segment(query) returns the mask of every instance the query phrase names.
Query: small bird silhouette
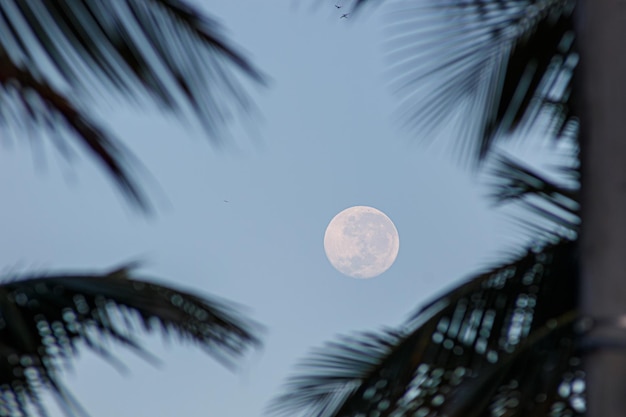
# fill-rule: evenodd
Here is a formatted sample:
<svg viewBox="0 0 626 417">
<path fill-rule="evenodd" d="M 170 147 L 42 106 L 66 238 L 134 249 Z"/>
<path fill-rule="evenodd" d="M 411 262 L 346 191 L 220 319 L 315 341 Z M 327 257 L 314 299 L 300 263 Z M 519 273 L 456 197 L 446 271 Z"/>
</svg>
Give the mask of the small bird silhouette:
<svg viewBox="0 0 626 417">
<path fill-rule="evenodd" d="M 340 19 L 348 18 L 349 14 L 344 14 L 342 15 L 341 15 Z"/>
<path fill-rule="evenodd" d="M 343 6 L 336 4 L 335 4 L 335 6 L 338 10 L 339 9 Z"/>
</svg>

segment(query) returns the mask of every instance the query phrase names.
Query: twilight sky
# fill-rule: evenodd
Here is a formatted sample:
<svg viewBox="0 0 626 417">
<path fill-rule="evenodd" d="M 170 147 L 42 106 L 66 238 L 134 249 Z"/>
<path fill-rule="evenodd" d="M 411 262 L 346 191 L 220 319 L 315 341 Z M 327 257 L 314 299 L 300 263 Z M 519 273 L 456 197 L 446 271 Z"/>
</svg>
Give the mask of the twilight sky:
<svg viewBox="0 0 626 417">
<path fill-rule="evenodd" d="M 296 364 L 311 349 L 341 334 L 399 324 L 415 307 L 492 261 L 510 244 L 515 229 L 504 215 L 494 212 L 476 178 L 455 165 L 446 145 L 423 146 L 417 134 L 400 129 L 394 115 L 394 97 L 389 93 L 383 42 L 384 8 L 370 9 L 356 19 L 342 19 L 331 1 L 319 3 L 276 0 L 271 2 L 195 0 L 223 23 L 231 37 L 272 80 L 268 89 L 252 91 L 259 110 L 257 118 L 245 126 L 233 124 L 231 146 L 214 149 L 195 125 L 161 115 L 156 109 L 139 110 L 104 100 L 98 114 L 136 153 L 146 167 L 145 184 L 157 207 L 157 215 L 147 218 L 134 214 L 91 160 L 81 159 L 70 169 L 49 147 L 7 146 L 0 155 L 0 190 L 3 195 L 3 214 L 0 218 L 2 265 L 6 271 L 108 269 L 132 260 L 144 260 L 143 275 L 241 303 L 249 314 L 266 327 L 263 349 L 248 356 L 234 374 L 194 347 L 162 343 L 159 336 L 141 338 L 164 362 L 156 368 L 123 349 L 115 349 L 131 371 L 125 376 L 85 351 L 66 378 L 67 384 L 93 417 L 259 416 Z M 397 262 L 384 274 L 371 280 L 352 280 L 335 271 L 325 258 L 322 240 L 327 223 L 340 211 L 352 205 L 369 205 L 384 211 L 396 224 L 401 240 Z"/>
</svg>

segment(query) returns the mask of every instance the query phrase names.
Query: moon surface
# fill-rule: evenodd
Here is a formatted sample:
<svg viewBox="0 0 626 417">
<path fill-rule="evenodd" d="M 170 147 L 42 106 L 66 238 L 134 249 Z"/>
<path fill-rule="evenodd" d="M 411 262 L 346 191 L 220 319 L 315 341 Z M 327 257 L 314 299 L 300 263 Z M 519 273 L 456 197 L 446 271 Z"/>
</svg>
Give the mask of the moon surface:
<svg viewBox="0 0 626 417">
<path fill-rule="evenodd" d="M 391 267 L 397 256 L 399 249 L 399 236 L 396 228 L 392 221 L 382 212 L 372 207 L 364 206 L 354 206 L 342 211 L 333 218 L 327 227 L 324 237 L 324 246 L 327 258 L 338 271 L 348 276 L 356 278 L 372 278 L 381 274 Z"/>
</svg>

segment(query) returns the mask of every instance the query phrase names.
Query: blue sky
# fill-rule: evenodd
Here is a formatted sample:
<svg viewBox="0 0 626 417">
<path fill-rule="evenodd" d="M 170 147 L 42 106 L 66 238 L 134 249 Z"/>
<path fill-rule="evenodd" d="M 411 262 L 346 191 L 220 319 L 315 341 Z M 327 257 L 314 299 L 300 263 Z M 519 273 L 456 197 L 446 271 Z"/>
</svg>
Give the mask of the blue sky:
<svg viewBox="0 0 626 417">
<path fill-rule="evenodd" d="M 0 189 L 4 195 L 1 220 L 3 264 L 7 271 L 108 269 L 132 260 L 145 261 L 140 273 L 175 285 L 221 296 L 246 306 L 247 313 L 266 327 L 264 349 L 247 356 L 236 374 L 226 370 L 196 348 L 163 343 L 157 335 L 141 339 L 164 361 L 158 369 L 120 348 L 115 349 L 131 370 L 126 376 L 84 351 L 65 381 L 93 417 L 259 416 L 299 360 L 312 348 L 341 334 L 399 324 L 412 309 L 493 260 L 509 245 L 515 230 L 506 217 L 490 208 L 485 189 L 438 144 L 423 147 L 419 134 L 402 130 L 394 116 L 395 100 L 389 93 L 383 42 L 384 9 L 369 10 L 357 19 L 343 19 L 330 1 L 312 7 L 307 2 L 197 1 L 224 24 L 232 38 L 272 80 L 268 89 L 252 90 L 259 113 L 246 127 L 233 123 L 231 145 L 216 151 L 196 125 L 161 115 L 156 109 L 137 110 L 106 99 L 96 114 L 136 152 L 150 174 L 145 183 L 157 206 L 157 214 L 146 219 L 130 211 L 106 177 L 87 159 L 78 159 L 71 170 L 51 149 L 43 147 L 46 167 L 34 169 L 41 164 L 31 145 L 6 146 L 0 154 Z M 335 271 L 326 260 L 322 243 L 325 227 L 335 214 L 352 205 L 369 205 L 382 210 L 393 220 L 400 234 L 400 250 L 396 262 L 385 274 L 370 280 L 352 280 Z"/>
</svg>

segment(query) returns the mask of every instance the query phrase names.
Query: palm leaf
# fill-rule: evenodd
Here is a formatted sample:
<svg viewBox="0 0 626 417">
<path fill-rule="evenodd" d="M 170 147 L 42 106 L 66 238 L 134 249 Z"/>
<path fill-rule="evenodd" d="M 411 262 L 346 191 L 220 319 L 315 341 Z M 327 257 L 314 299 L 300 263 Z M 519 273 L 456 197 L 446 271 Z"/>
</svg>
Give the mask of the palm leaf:
<svg viewBox="0 0 626 417">
<path fill-rule="evenodd" d="M 583 416 L 585 411 L 584 388 L 584 373 L 581 368 L 579 329 L 576 312 L 572 311 L 550 321 L 532 333 L 514 352 L 504 355 L 501 361 L 481 368 L 455 386 L 447 396 L 438 413 L 452 417 L 484 417 L 496 415 L 507 416 Z"/>
<path fill-rule="evenodd" d="M 244 78 L 263 83 L 264 78 L 254 66 L 225 39 L 221 26 L 184 0 L 124 0 L 112 2 L 96 0 L 30 0 L 9 0 L 0 2 L 0 73 L 3 98 L 0 113 L 4 116 L 16 107 L 27 107 L 20 115 L 26 124 L 43 122 L 55 133 L 58 146 L 62 141 L 61 129 L 50 122 L 60 114 L 72 134 L 106 164 L 109 172 L 135 203 L 139 202 L 137 187 L 133 185 L 128 170 L 110 168 L 123 166 L 130 157 L 115 141 L 112 136 L 94 124 L 87 109 L 92 107 L 95 96 L 116 92 L 123 98 L 139 103 L 148 98 L 166 111 L 180 114 L 187 108 L 192 108 L 214 143 L 219 144 L 221 127 L 234 116 L 250 109 L 250 103 L 242 84 Z M 26 94 L 35 94 L 44 105 L 25 104 Z M 96 150 L 94 144 L 96 135 L 100 144 L 108 143 Z M 0 123 L 5 124 L 15 119 L 2 117 Z M 11 94 L 16 84 L 19 92 Z M 145 209 L 145 201 L 140 204 Z"/>
<path fill-rule="evenodd" d="M 464 148 L 470 146 L 477 150 L 473 153 L 481 161 L 489 152 L 494 140 L 536 125 L 539 115 L 548 116 L 551 135 L 577 134 L 576 123 L 572 111 L 574 98 L 571 93 L 572 80 L 578 57 L 575 49 L 572 12 L 576 1 L 570 0 L 406 0 L 399 3 L 391 12 L 390 37 L 388 47 L 392 68 L 394 90 L 400 97 L 401 116 L 408 126 L 420 132 L 420 136 L 429 137 L 436 129 L 452 122 L 459 122 L 456 131 Z M 453 118 L 458 111 L 464 111 L 461 122 Z"/>
<path fill-rule="evenodd" d="M 220 117 L 226 115 L 228 102 L 238 105 L 245 104 L 236 75 L 229 70 L 235 70 L 258 81 L 264 80 L 257 70 L 224 39 L 220 25 L 183 0 L 127 0 L 115 2 L 92 0 L 71 1 L 67 0 L 51 1 L 40 0 L 32 1 L 13 0 L 1 3 L 0 10 L 2 17 L 2 28 L 10 37 L 4 41 L 5 47 L 18 62 L 23 62 L 45 75 L 45 62 L 35 52 L 43 51 L 64 81 L 74 87 L 80 87 L 83 93 L 88 88 L 112 88 L 129 96 L 146 93 L 166 108 L 175 109 L 182 103 L 176 97 L 181 94 L 208 122 L 208 126 L 221 122 Z"/>
<path fill-rule="evenodd" d="M 579 168 L 562 167 L 558 171 L 562 174 L 559 182 L 554 181 L 527 166 L 523 163 L 501 153 L 496 157 L 491 173 L 493 180 L 491 198 L 499 204 L 514 202 L 518 203 L 537 218 L 532 220 L 521 218 L 517 219 L 532 236 L 544 235 L 559 239 L 564 238 L 575 239 L 580 225 L 579 180 Z"/>
<path fill-rule="evenodd" d="M 148 201 L 135 181 L 130 168 L 139 164 L 132 158 L 132 154 L 111 134 L 90 118 L 81 108 L 81 104 L 70 98 L 26 68 L 10 60 L 6 52 L 0 49 L 0 57 L 6 57 L 0 63 L 0 123 L 19 123 L 24 120 L 41 128 L 44 132 L 39 133 L 31 132 L 31 139 L 38 139 L 41 147 L 47 138 L 52 139 L 54 145 L 68 161 L 74 156 L 71 147 L 66 142 L 62 134 L 68 132 L 73 136 L 101 163 L 114 180 L 123 193 L 127 197 L 140 209 L 148 211 L 150 207 Z"/>
<path fill-rule="evenodd" d="M 240 316 L 229 304 L 219 300 L 202 297 L 151 281 L 137 279 L 131 269 L 122 268 L 106 274 L 32 276 L 2 283 L 0 289 L 0 407 L 2 415 L 17 416 L 30 415 L 30 407 L 34 406 L 41 415 L 46 415 L 40 396 L 43 390 L 50 390 L 59 401 L 67 415 L 85 415 L 84 411 L 59 380 L 58 371 L 66 366 L 82 344 L 119 368 L 123 366 L 110 351 L 109 342 L 122 343 L 147 359 L 154 360 L 141 346 L 136 337 L 138 331 L 152 332 L 160 331 L 164 336 L 195 344 L 227 366 L 231 366 L 248 348 L 259 344 L 257 324 Z"/>
<path fill-rule="evenodd" d="M 319 353 L 305 364 L 306 374 L 293 376 L 287 383 L 289 392 L 276 400 L 272 409 L 285 414 L 312 417 L 355 417 L 361 415 L 394 416 L 417 415 L 423 416 L 446 415 L 462 416 L 469 397 L 473 398 L 476 416 L 486 416 L 502 399 L 505 391 L 520 392 L 510 384 L 514 375 L 525 376 L 518 383 L 524 383 L 524 398 L 547 398 L 550 408 L 560 400 L 559 388 L 577 362 L 574 357 L 572 326 L 562 325 L 563 334 L 556 332 L 544 337 L 545 327 L 575 310 L 577 290 L 576 243 L 563 241 L 537 252 L 530 251 L 506 264 L 473 278 L 421 308 L 407 323 L 394 333 L 347 339 L 339 344 L 331 344 L 325 356 Z M 569 353 L 565 355 L 563 350 L 553 360 L 566 360 L 552 371 L 543 368 L 543 373 L 524 374 L 522 364 L 534 355 L 554 355 L 541 343 L 563 345 Z M 359 361 L 345 360 L 351 350 L 358 350 L 365 358 Z M 534 384 L 529 381 L 542 375 L 546 376 L 543 384 Z M 441 414 L 446 406 L 448 411 L 457 410 L 459 414 Z M 485 388 L 479 395 L 471 390 L 477 387 Z M 533 347 L 526 350 L 525 343 L 531 343 Z M 471 379 L 476 383 L 465 383 Z"/>
<path fill-rule="evenodd" d="M 378 333 L 368 333 L 347 337 L 342 337 L 337 341 L 328 343 L 324 348 L 313 351 L 310 356 L 297 367 L 302 374 L 290 378 L 285 387 L 286 392 L 278 397 L 270 404 L 269 412 L 292 415 L 302 408 L 309 407 L 316 410 L 316 416 L 330 416 L 359 386 L 358 382 L 364 378 L 377 367 L 379 362 L 384 359 L 399 341 L 402 335 L 397 332 L 389 330 Z"/>
</svg>

